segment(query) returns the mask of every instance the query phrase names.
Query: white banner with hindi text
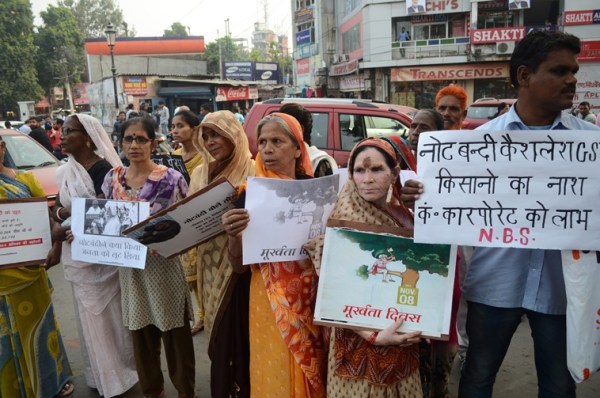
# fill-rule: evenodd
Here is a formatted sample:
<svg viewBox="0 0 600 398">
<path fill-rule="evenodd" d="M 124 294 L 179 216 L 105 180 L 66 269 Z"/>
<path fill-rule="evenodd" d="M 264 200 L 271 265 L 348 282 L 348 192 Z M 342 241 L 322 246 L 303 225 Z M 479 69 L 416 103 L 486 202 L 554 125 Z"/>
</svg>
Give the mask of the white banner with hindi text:
<svg viewBox="0 0 600 398">
<path fill-rule="evenodd" d="M 422 134 L 419 139 L 418 156 L 418 176 L 424 186 L 424 192 L 415 204 L 415 242 L 428 243 L 443 243 L 478 246 L 554 249 L 600 250 L 600 135 L 598 131 L 550 130 L 520 131 L 445 131 Z"/>
</svg>

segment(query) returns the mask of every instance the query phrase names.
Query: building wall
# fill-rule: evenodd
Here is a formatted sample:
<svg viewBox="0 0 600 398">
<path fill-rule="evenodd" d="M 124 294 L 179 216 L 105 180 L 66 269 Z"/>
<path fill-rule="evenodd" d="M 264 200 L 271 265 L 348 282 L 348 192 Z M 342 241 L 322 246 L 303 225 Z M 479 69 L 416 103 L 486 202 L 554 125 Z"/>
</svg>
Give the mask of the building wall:
<svg viewBox="0 0 600 398">
<path fill-rule="evenodd" d="M 124 55 L 122 56 L 115 56 L 115 66 L 117 74 L 132 75 L 194 76 L 205 76 L 207 73 L 207 62 L 188 59 L 160 57 L 154 56 L 132 56 Z M 111 67 L 111 59 L 109 55 L 88 55 L 88 64 L 90 81 L 95 82 L 112 76 Z"/>
</svg>

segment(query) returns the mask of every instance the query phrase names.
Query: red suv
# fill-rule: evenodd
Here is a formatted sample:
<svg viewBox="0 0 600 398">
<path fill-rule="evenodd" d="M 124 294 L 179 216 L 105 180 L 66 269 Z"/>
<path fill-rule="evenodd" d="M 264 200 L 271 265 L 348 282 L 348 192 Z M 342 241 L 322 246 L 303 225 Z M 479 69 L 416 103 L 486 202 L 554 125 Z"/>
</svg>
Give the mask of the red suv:
<svg viewBox="0 0 600 398">
<path fill-rule="evenodd" d="M 468 108 L 466 117 L 463 122 L 462 127 L 464 129 L 474 129 L 493 119 L 498 111 L 498 106 L 500 103 L 504 103 L 511 107 L 517 99 L 506 99 L 482 98 L 477 100 L 472 104 Z"/>
<path fill-rule="evenodd" d="M 257 151 L 256 138 L 256 127 L 259 121 L 267 115 L 278 111 L 283 103 L 298 103 L 312 113 L 313 121 L 311 137 L 311 144 L 331 155 L 340 167 L 346 167 L 350 152 L 356 143 L 365 137 L 397 135 L 404 138 L 408 138 L 408 130 L 412 120 L 412 116 L 417 110 L 411 107 L 375 102 L 369 100 L 353 99 L 311 98 L 277 98 L 254 104 L 245 119 L 244 129 L 248 137 L 251 151 L 254 157 Z"/>
</svg>

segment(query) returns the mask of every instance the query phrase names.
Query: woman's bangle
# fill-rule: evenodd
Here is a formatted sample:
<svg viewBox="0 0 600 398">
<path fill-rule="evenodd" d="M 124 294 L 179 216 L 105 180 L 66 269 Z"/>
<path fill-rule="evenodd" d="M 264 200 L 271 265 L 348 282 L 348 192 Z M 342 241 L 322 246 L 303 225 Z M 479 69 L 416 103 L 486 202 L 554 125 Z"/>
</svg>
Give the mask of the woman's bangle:
<svg viewBox="0 0 600 398">
<path fill-rule="evenodd" d="M 64 220 L 60 215 L 60 210 L 64 208 L 62 207 L 57 207 L 55 212 L 55 216 L 58 221 L 64 221 Z"/>
<path fill-rule="evenodd" d="M 378 335 L 378 332 L 374 332 L 366 339 L 369 344 L 372 345 L 374 344 Z"/>
</svg>

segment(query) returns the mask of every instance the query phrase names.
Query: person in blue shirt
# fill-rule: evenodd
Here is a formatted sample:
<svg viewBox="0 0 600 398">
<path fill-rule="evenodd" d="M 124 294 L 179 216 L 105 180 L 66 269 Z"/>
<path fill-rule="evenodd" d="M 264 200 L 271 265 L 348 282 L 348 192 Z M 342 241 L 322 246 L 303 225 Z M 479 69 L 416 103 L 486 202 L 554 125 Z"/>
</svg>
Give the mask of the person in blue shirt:
<svg viewBox="0 0 600 398">
<path fill-rule="evenodd" d="M 466 330 L 469 338 L 469 345 L 461 376 L 458 395 L 462 398 L 491 397 L 496 375 L 503 361 L 512 337 L 525 314 L 528 318 L 534 342 L 534 355 L 538 379 L 539 397 L 575 398 L 575 384 L 567 368 L 566 298 L 560 250 L 474 247 L 463 288 L 468 307 Z M 582 46 L 578 37 L 562 32 L 539 31 L 528 34 L 516 47 L 510 62 L 510 79 L 517 92 L 517 101 L 508 112 L 479 127 L 479 131 L 508 130 L 596 130 L 600 129 L 562 110 L 571 108 L 576 90 L 576 74 L 580 68 L 576 59 Z M 412 179 L 404 185 L 402 199 L 407 206 L 417 200 L 425 187 L 420 183 Z"/>
</svg>

